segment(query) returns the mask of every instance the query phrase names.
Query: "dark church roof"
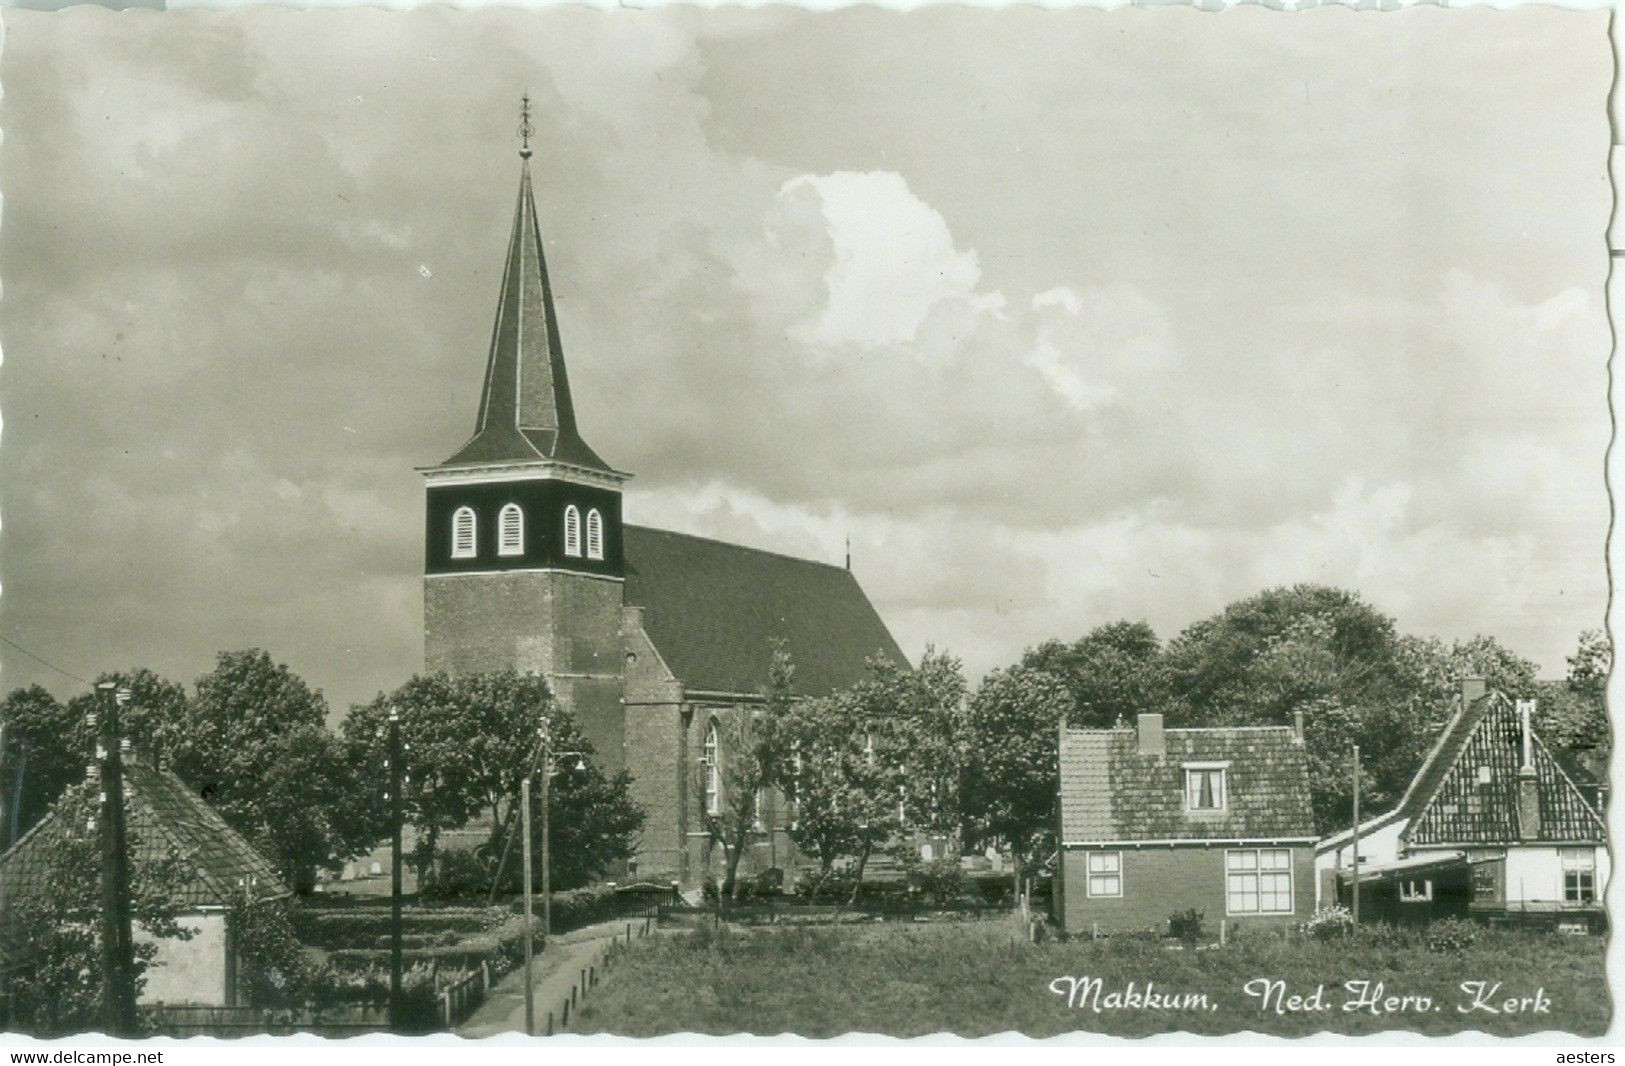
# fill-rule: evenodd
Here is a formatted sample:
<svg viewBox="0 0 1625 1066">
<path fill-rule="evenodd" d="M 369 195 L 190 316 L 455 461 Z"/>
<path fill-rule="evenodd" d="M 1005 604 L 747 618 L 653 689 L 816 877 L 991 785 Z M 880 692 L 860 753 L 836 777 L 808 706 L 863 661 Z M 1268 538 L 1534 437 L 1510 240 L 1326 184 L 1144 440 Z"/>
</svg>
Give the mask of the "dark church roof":
<svg viewBox="0 0 1625 1066">
<path fill-rule="evenodd" d="M 181 858 L 183 872 L 176 904 L 187 907 L 228 905 L 238 895 L 240 883 L 252 883 L 258 898 L 275 898 L 289 894 L 269 862 L 209 805 L 170 771 L 156 769 L 136 759 L 123 764 L 126 790 L 126 831 L 132 845 L 131 864 L 138 869 L 173 853 Z M 55 890 L 48 863 L 51 843 L 75 828 L 67 824 L 71 793 L 0 857 L 0 896 L 13 899 Z"/>
<path fill-rule="evenodd" d="M 611 469 L 582 439 L 577 430 L 552 295 L 541 242 L 527 159 L 522 165 L 521 186 L 503 278 L 475 433 L 443 466 L 543 460 L 553 460 L 610 473 Z"/>
<path fill-rule="evenodd" d="M 623 529 L 626 570 L 625 603 L 645 608 L 644 628 L 671 672 L 692 692 L 756 693 L 766 682 L 774 639 L 784 639 L 795 664 L 795 692 L 815 697 L 852 684 L 864 677 L 866 660 L 879 654 L 903 666 L 908 662 L 851 572 L 840 567 L 682 534 L 628 525 Z"/>
</svg>

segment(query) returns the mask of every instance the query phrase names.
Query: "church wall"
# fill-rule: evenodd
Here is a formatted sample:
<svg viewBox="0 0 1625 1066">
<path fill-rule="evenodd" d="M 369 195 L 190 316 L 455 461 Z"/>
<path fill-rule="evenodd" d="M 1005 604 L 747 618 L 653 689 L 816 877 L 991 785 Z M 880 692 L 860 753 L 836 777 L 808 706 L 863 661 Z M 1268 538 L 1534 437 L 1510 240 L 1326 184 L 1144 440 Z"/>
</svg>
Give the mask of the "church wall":
<svg viewBox="0 0 1625 1066">
<path fill-rule="evenodd" d="M 625 766 L 622 652 L 620 629 L 623 587 L 619 581 L 548 571 L 514 571 L 490 574 L 431 575 L 424 579 L 425 668 L 455 675 L 511 669 L 545 675 L 560 702 L 574 716 L 607 772 L 617 772 Z"/>
</svg>

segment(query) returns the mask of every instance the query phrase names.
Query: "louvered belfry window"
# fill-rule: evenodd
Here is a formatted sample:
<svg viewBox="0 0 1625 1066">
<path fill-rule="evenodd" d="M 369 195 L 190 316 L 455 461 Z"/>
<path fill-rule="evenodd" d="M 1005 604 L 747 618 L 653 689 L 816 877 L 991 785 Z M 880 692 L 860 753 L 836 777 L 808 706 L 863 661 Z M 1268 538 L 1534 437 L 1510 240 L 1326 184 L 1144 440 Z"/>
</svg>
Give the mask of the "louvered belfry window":
<svg viewBox="0 0 1625 1066">
<path fill-rule="evenodd" d="M 564 514 L 564 552 L 566 556 L 579 558 L 582 554 L 581 541 L 581 524 L 580 513 L 577 507 L 573 504 L 566 507 Z"/>
<path fill-rule="evenodd" d="M 509 503 L 500 510 L 498 524 L 498 554 L 504 556 L 520 556 L 524 551 L 523 512 L 517 504 Z"/>
<path fill-rule="evenodd" d="M 451 556 L 455 559 L 473 558 L 476 554 L 476 544 L 477 522 L 475 513 L 472 508 L 464 506 L 455 511 L 452 520 L 452 541 Z"/>
<path fill-rule="evenodd" d="M 600 560 L 604 558 L 603 551 L 602 520 L 600 512 L 596 509 L 590 509 L 587 516 L 587 541 L 586 552 L 589 559 Z"/>
</svg>

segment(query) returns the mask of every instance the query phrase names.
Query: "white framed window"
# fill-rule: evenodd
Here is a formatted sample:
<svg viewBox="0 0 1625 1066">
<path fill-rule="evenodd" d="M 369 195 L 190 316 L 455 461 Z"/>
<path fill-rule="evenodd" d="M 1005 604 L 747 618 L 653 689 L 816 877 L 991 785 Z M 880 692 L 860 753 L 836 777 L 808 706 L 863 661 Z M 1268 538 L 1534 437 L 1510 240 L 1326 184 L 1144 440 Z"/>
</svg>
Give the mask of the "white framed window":
<svg viewBox="0 0 1625 1066">
<path fill-rule="evenodd" d="M 1399 882 L 1399 899 L 1403 902 L 1425 902 L 1433 900 L 1433 882 L 1429 879 L 1414 879 Z"/>
<path fill-rule="evenodd" d="M 703 741 L 702 760 L 704 779 L 704 809 L 706 813 L 714 816 L 720 812 L 720 788 L 719 743 L 716 721 L 712 721 L 709 725 Z"/>
<path fill-rule="evenodd" d="M 1122 887 L 1121 852 L 1089 852 L 1086 857 L 1087 881 L 1087 896 L 1092 898 L 1101 897 L 1122 897 Z"/>
<path fill-rule="evenodd" d="M 1184 765 L 1185 777 L 1185 808 L 1189 812 L 1222 811 L 1227 809 L 1227 763 L 1188 763 Z"/>
<path fill-rule="evenodd" d="M 517 504 L 510 502 L 502 507 L 498 520 L 498 555 L 503 556 L 515 556 L 523 554 L 524 546 L 524 523 L 523 512 Z"/>
<path fill-rule="evenodd" d="M 602 518 L 600 512 L 596 509 L 590 509 L 587 514 L 586 531 L 586 554 L 589 559 L 600 560 L 604 558 L 603 549 Z"/>
<path fill-rule="evenodd" d="M 464 559 L 476 557 L 477 520 L 475 512 L 471 507 L 464 506 L 457 508 L 452 517 L 451 557 L 455 559 Z"/>
<path fill-rule="evenodd" d="M 1290 848 L 1228 849 L 1225 855 L 1227 913 L 1233 915 L 1258 914 L 1290 914 L 1294 911 L 1292 858 Z"/>
<path fill-rule="evenodd" d="M 1595 901 L 1595 851 L 1590 848 L 1560 848 L 1559 852 L 1563 879 L 1563 898 L 1565 903 L 1587 903 Z"/>
<path fill-rule="evenodd" d="M 564 552 L 566 556 L 579 558 L 582 554 L 581 537 L 581 519 L 579 509 L 572 503 L 566 507 L 564 514 Z"/>
</svg>

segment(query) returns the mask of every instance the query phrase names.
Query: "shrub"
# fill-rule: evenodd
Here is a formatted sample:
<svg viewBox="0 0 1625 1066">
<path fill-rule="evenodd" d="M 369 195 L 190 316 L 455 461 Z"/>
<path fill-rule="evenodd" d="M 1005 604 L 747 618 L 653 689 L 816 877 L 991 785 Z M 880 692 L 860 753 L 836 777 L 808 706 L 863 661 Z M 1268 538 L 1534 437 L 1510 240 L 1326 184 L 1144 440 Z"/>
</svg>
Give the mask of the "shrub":
<svg viewBox="0 0 1625 1066">
<path fill-rule="evenodd" d="M 1460 953 L 1471 947 L 1477 938 L 1478 931 L 1476 926 L 1470 921 L 1458 918 L 1449 918 L 1432 924 L 1427 931 L 1427 945 L 1430 950 L 1439 953 Z"/>
<path fill-rule="evenodd" d="M 1193 908 L 1171 913 L 1168 920 L 1169 934 L 1187 945 L 1195 945 L 1203 938 L 1204 913 Z"/>
<path fill-rule="evenodd" d="M 960 897 L 965 892 L 966 880 L 965 872 L 957 860 L 945 858 L 926 862 L 922 862 L 910 869 L 908 878 L 910 886 L 940 905 L 945 904 Z"/>
<path fill-rule="evenodd" d="M 1356 927 L 1350 911 L 1340 905 L 1334 904 L 1319 909 L 1307 920 L 1300 925 L 1300 931 L 1306 936 L 1321 940 L 1330 940 L 1346 936 Z"/>
<path fill-rule="evenodd" d="M 437 852 L 431 876 L 421 888 L 421 896 L 430 899 L 460 899 L 481 897 L 488 893 L 491 885 L 492 873 L 488 863 L 474 849 L 456 848 L 443 848 Z"/>
</svg>

